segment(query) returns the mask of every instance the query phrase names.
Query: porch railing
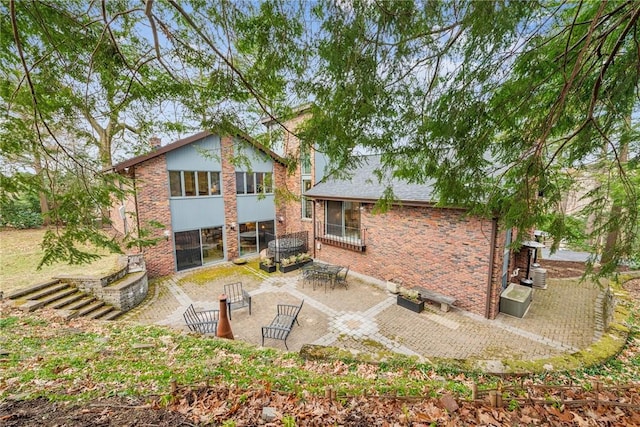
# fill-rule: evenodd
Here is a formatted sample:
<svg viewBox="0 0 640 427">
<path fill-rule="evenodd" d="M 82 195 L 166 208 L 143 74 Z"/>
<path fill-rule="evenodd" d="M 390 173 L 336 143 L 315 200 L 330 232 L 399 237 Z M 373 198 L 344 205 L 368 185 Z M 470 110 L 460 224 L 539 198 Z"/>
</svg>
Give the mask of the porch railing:
<svg viewBox="0 0 640 427">
<path fill-rule="evenodd" d="M 358 252 L 366 252 L 366 228 L 360 228 L 348 227 L 341 224 L 337 224 L 318 222 L 316 224 L 316 240 L 328 245 L 342 248 Z"/>
</svg>

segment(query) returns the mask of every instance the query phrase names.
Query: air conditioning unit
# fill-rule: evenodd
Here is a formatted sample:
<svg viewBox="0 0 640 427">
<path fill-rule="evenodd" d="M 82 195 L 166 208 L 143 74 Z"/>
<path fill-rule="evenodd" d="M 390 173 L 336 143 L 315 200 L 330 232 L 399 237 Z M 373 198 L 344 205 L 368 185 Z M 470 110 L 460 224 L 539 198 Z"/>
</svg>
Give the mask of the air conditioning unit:
<svg viewBox="0 0 640 427">
<path fill-rule="evenodd" d="M 533 270 L 533 287 L 537 288 L 538 289 L 546 289 L 547 287 L 546 280 L 547 270 L 543 268 L 538 268 Z"/>
</svg>

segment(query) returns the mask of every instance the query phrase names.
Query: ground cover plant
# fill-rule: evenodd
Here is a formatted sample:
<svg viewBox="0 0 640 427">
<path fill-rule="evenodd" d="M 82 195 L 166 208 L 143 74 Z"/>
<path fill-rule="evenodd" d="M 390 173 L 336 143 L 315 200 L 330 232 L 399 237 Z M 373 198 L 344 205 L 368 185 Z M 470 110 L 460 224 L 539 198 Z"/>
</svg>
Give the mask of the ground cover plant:
<svg viewBox="0 0 640 427">
<path fill-rule="evenodd" d="M 277 425 L 385 425 L 438 425 L 462 423 L 470 425 L 513 425 L 515 421 L 529 425 L 560 425 L 564 422 L 593 426 L 596 419 L 619 425 L 640 425 L 640 404 L 634 396 L 640 391 L 640 341 L 637 304 L 631 307 L 629 318 L 631 335 L 627 346 L 617 357 L 600 366 L 564 372 L 548 372 L 516 377 L 497 377 L 475 372 L 462 372 L 454 363 L 420 364 L 403 356 L 383 363 L 362 363 L 348 357 L 331 360 L 305 360 L 297 354 L 259 348 L 240 342 L 199 336 L 161 327 L 79 319 L 65 321 L 56 312 L 44 311 L 36 315 L 21 312 L 4 300 L 0 315 L 0 420 L 9 425 L 63 424 L 68 425 L 131 425 L 142 422 L 159 425 L 253 425 L 261 423 L 263 407 L 274 407 Z M 501 408 L 492 406 L 486 390 L 498 390 L 504 399 Z M 640 278 L 629 282 L 629 292 L 640 295 Z"/>
<path fill-rule="evenodd" d="M 596 420 L 614 425 L 640 425 L 638 394 L 640 381 L 640 314 L 637 303 L 640 298 L 640 279 L 632 279 L 623 284 L 632 299 L 627 303 L 630 338 L 622 352 L 605 364 L 563 372 L 547 372 L 515 377 L 497 377 L 461 369 L 455 361 L 439 361 L 432 364 L 418 364 L 412 359 L 400 356 L 382 363 L 363 363 L 346 353 L 327 361 L 306 359 L 297 354 L 259 348 L 242 342 L 210 338 L 156 326 L 142 326 L 122 321 L 106 322 L 77 319 L 66 321 L 54 310 L 29 314 L 14 308 L 9 300 L 0 301 L 0 425 L 15 426 L 66 425 L 251 425 L 262 424 L 262 409 L 267 406 L 275 409 L 275 423 L 279 425 L 461 425 L 563 425 L 596 425 Z M 554 276 L 576 277 L 582 273 L 578 263 L 547 263 Z M 488 393 L 499 390 L 503 407 L 492 407 Z M 239 274 L 243 271 L 231 266 L 220 272 Z M 198 283 L 198 272 L 187 278 Z"/>
</svg>

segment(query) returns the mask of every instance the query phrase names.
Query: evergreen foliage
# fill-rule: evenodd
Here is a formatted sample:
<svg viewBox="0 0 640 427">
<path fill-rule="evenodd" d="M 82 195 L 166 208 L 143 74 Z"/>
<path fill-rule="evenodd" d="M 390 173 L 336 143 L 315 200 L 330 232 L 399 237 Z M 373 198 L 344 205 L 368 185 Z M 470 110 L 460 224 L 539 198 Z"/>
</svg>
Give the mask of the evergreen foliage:
<svg viewBox="0 0 640 427">
<path fill-rule="evenodd" d="M 299 133 L 305 149 L 313 145 L 331 159 L 332 173 L 342 173 L 357 161 L 352 154 L 365 151 L 382 154 L 384 168 L 411 182 L 431 182 L 439 205 L 468 208 L 471 213 L 501 219 L 503 227 L 518 227 L 522 239 L 546 220 L 555 243 L 574 228 L 561 206 L 569 191 L 577 189 L 580 172 L 595 177 L 583 218 L 589 218 L 586 238 L 594 243 L 594 260 L 602 257 L 604 274 L 639 252 L 639 212 L 638 59 L 639 2 L 384 1 L 314 2 L 284 0 L 207 2 L 198 0 L 160 2 L 63 0 L 53 3 L 12 0 L 0 5 L 0 65 L 3 75 L 0 91 L 5 107 L 0 125 L 2 160 L 34 172 L 31 188 L 47 195 L 52 213 L 45 215 L 77 228 L 106 207 L 118 187 L 97 173 L 113 163 L 113 156 L 145 152 L 145 138 L 158 131 L 189 132 L 189 128 L 254 130 L 261 116 L 275 121 L 292 113 L 292 105 L 312 102 L 310 119 Z M 58 185 L 57 179 L 74 174 L 84 185 Z M 1 180 L 9 184 L 17 179 L 16 171 L 3 169 Z M 55 239 L 46 240 L 54 257 L 71 255 L 53 248 Z M 70 234 L 69 239 L 89 237 L 96 229 Z M 387 208 L 395 197 L 389 190 L 379 207 Z M 180 116 L 169 121 L 161 112 Z M 84 200 L 82 192 L 96 193 Z M 75 212 L 67 211 L 77 200 Z"/>
</svg>

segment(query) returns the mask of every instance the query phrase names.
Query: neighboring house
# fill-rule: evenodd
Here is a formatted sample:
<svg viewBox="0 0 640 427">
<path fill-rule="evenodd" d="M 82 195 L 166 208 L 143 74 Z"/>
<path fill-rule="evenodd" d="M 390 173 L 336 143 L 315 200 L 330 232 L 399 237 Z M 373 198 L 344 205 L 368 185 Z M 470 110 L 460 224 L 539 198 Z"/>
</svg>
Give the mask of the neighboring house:
<svg viewBox="0 0 640 427">
<path fill-rule="evenodd" d="M 162 238 L 158 244 L 144 249 L 147 268 L 151 277 L 171 274 L 178 271 L 258 253 L 266 248 L 267 238 L 284 228 L 284 211 L 279 212 L 275 202 L 275 188 L 284 186 L 286 170 L 283 159 L 245 135 L 223 136 L 203 132 L 161 147 L 158 140 L 152 152 L 115 165 L 113 171 L 129 176 L 133 183 L 133 196 L 116 202 L 111 215 L 114 228 L 122 233 L 138 234 L 143 229 L 153 230 L 151 237 Z M 151 228 L 152 223 L 161 223 L 165 227 L 159 230 Z"/>
</svg>

